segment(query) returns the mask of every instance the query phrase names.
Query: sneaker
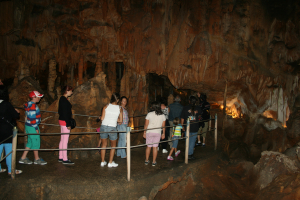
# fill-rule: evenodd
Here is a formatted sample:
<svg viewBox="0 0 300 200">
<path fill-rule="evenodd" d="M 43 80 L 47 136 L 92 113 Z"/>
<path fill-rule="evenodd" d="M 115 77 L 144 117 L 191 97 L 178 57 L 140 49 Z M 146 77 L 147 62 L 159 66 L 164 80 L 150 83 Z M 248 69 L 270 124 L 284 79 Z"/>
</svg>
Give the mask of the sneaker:
<svg viewBox="0 0 300 200">
<path fill-rule="evenodd" d="M 167 159 L 168 160 L 172 161 L 173 160 L 174 160 L 172 156 L 168 156 Z"/>
<path fill-rule="evenodd" d="M 117 167 L 119 165 L 113 161 L 111 162 L 113 163 L 108 163 L 108 167 L 110 168 L 113 167 Z"/>
<path fill-rule="evenodd" d="M 145 165 L 148 165 L 149 164 L 149 160 L 147 161 L 145 161 Z"/>
<path fill-rule="evenodd" d="M 37 160 L 34 160 L 34 164 L 45 165 L 48 163 L 41 158 Z"/>
<path fill-rule="evenodd" d="M 203 143 L 202 145 L 204 148 L 205 144 L 205 143 Z"/>
<path fill-rule="evenodd" d="M 181 152 L 179 149 L 175 154 L 176 158 Z"/>
<path fill-rule="evenodd" d="M 27 158 L 27 157 L 24 159 L 20 158 L 19 163 L 22 164 L 30 164 L 34 163 Z"/>
<path fill-rule="evenodd" d="M 163 148 L 162 153 L 168 153 L 168 152 L 165 148 L 164 150 Z"/>
<path fill-rule="evenodd" d="M 192 156 L 194 155 L 188 155 L 188 159 L 190 160 L 194 160 L 196 158 Z"/>
<path fill-rule="evenodd" d="M 62 161 L 63 164 L 70 164 L 71 165 L 75 163 L 69 160 L 66 161 Z"/>
<path fill-rule="evenodd" d="M 153 163 L 152 162 L 152 166 L 156 166 L 157 162 Z"/>
<path fill-rule="evenodd" d="M 63 162 L 63 159 L 58 159 L 58 162 Z"/>
<path fill-rule="evenodd" d="M 101 162 L 100 166 L 103 167 L 108 163 L 105 161 L 103 162 Z"/>
<path fill-rule="evenodd" d="M 196 144 L 196 146 L 201 146 L 202 144 L 202 143 L 198 141 Z"/>
</svg>

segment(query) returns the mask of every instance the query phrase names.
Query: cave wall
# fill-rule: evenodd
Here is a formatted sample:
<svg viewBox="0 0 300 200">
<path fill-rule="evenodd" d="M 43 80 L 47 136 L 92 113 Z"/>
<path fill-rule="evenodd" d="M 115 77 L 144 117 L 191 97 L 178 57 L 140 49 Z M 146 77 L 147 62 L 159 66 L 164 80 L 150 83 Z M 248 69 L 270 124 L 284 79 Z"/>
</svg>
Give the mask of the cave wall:
<svg viewBox="0 0 300 200">
<path fill-rule="evenodd" d="M 88 67 L 88 62 L 95 64 L 95 76 L 102 71 L 99 63 L 106 62 L 123 62 L 129 72 L 133 86 L 121 86 L 122 93 L 133 97 L 146 91 L 139 83 L 147 73 L 154 73 L 166 75 L 176 88 L 207 92 L 210 102 L 222 102 L 226 80 L 228 84 L 227 99 L 231 100 L 247 114 L 261 114 L 267 111 L 278 113 L 275 119 L 286 120 L 296 95 L 299 94 L 298 83 L 298 72 L 300 47 L 299 36 L 300 2 L 293 0 L 284 1 L 215 0 L 211 1 L 149 0 L 47 0 L 43 1 L 33 0 L 9 0 L 0 2 L 0 72 L 3 79 L 14 79 L 14 86 L 24 77 L 29 75 L 35 77 L 46 89 L 51 97 L 55 96 L 56 88 L 61 84 L 67 83 L 78 86 L 84 83 L 89 78 L 84 78 Z M 140 112 L 144 112 L 146 107 L 133 105 Z M 131 95 L 133 88 L 142 90 Z M 146 94 L 142 94 L 143 100 L 147 99 Z M 43 74 L 48 74 L 46 82 Z"/>
</svg>

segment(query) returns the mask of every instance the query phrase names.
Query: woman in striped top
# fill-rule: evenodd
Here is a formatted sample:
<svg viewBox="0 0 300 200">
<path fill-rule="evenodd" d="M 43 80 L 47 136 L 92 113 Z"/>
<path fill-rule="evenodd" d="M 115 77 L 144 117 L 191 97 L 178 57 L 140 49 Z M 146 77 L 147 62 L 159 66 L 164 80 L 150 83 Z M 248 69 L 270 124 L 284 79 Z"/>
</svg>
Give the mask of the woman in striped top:
<svg viewBox="0 0 300 200">
<path fill-rule="evenodd" d="M 128 125 L 129 119 L 128 114 L 128 110 L 127 112 L 126 106 L 128 101 L 127 97 L 123 96 L 122 96 L 120 100 L 121 103 L 120 104 L 123 111 L 123 121 L 122 123 L 118 123 L 117 128 L 118 131 L 122 131 L 123 132 L 119 132 L 118 148 L 119 147 L 125 147 L 126 145 L 126 129 Z M 118 149 L 117 152 L 117 156 L 121 156 L 121 158 L 126 158 L 126 153 L 125 149 Z"/>
</svg>

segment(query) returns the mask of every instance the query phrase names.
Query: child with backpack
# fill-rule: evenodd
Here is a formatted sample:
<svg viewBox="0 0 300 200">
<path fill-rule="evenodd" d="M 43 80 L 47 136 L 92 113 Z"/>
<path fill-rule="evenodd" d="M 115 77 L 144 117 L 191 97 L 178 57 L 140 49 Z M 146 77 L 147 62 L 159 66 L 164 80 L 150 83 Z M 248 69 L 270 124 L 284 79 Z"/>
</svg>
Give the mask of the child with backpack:
<svg viewBox="0 0 300 200">
<path fill-rule="evenodd" d="M 172 127 L 173 129 L 172 139 L 173 141 L 172 142 L 172 147 L 170 151 L 169 156 L 168 155 L 167 160 L 174 160 L 172 156 L 171 156 L 174 150 L 175 150 L 175 156 L 177 157 L 180 153 L 182 151 L 178 150 L 177 151 L 178 142 L 179 140 L 177 139 L 181 138 L 182 136 L 181 131 L 182 127 L 180 123 L 179 125 L 180 120 L 177 116 L 173 121 L 174 127 Z M 174 139 L 176 139 L 178 140 L 174 140 Z"/>
</svg>

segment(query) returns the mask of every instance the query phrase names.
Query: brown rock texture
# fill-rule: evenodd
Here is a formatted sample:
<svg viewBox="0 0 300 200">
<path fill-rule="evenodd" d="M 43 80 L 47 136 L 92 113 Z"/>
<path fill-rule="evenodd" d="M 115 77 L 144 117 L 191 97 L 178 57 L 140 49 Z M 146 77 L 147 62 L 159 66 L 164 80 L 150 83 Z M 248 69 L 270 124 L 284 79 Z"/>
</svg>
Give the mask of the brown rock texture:
<svg viewBox="0 0 300 200">
<path fill-rule="evenodd" d="M 8 1 L 1 1 L 1 25 L 0 60 L 3 67 L 1 73 L 7 78 L 14 78 L 14 72 L 17 68 L 17 55 L 22 52 L 24 66 L 28 66 L 31 76 L 37 76 L 42 65 L 54 57 L 57 62 L 60 73 L 58 76 L 62 78 L 64 72 L 75 65 L 79 67 L 75 74 L 75 78 L 79 85 L 83 83 L 82 73 L 86 62 L 122 62 L 137 74 L 141 75 L 153 72 L 166 75 L 175 87 L 207 92 L 211 101 L 222 101 L 225 81 L 228 80 L 228 98 L 235 100 L 244 113 L 262 113 L 270 107 L 270 100 L 273 92 L 282 88 L 279 107 L 270 109 L 281 113 L 293 104 L 294 96 L 299 93 L 298 88 L 298 74 L 297 67 L 300 61 L 299 52 L 299 16 L 296 12 L 300 9 L 298 1 L 293 1 L 283 4 L 279 1 L 223 1 L 219 0 L 207 1 L 192 0 L 188 1 L 160 1 L 144 0 L 121 1 L 93 0 L 89 1 L 69 0 L 42 1 L 32 0 L 25 2 L 17 0 L 12 2 Z M 284 123 L 286 113 L 279 119 Z"/>
<path fill-rule="evenodd" d="M 72 110 L 73 114 L 81 114 L 85 115 L 87 113 L 93 116 L 100 116 L 103 107 L 108 104 L 112 93 L 105 85 L 105 76 L 102 71 L 95 77 L 86 82 L 75 89 L 72 96 L 70 98 L 70 102 L 72 105 Z M 58 119 L 59 115 L 55 113 L 43 113 L 42 116 L 42 123 L 53 124 L 57 126 L 40 125 L 41 133 L 49 133 L 49 136 L 41 136 L 41 148 L 58 148 L 59 143 L 60 139 L 60 135 L 51 135 L 51 133 L 60 133 L 60 128 L 58 125 Z M 90 134 L 80 134 L 70 135 L 69 140 L 68 148 L 92 148 L 97 147 L 98 142 L 99 138 L 99 134 L 92 133 Z M 96 132 L 97 127 L 100 127 L 100 123 L 97 123 L 95 117 L 91 117 L 72 115 L 76 121 L 77 127 L 87 127 L 85 128 L 78 128 L 72 129 L 71 133 L 74 132 Z M 95 153 L 90 151 L 69 151 L 70 157 L 76 159 L 81 158 L 85 158 L 89 157 Z M 51 104 L 46 111 L 52 111 L 57 112 L 59 99 Z"/>
</svg>

